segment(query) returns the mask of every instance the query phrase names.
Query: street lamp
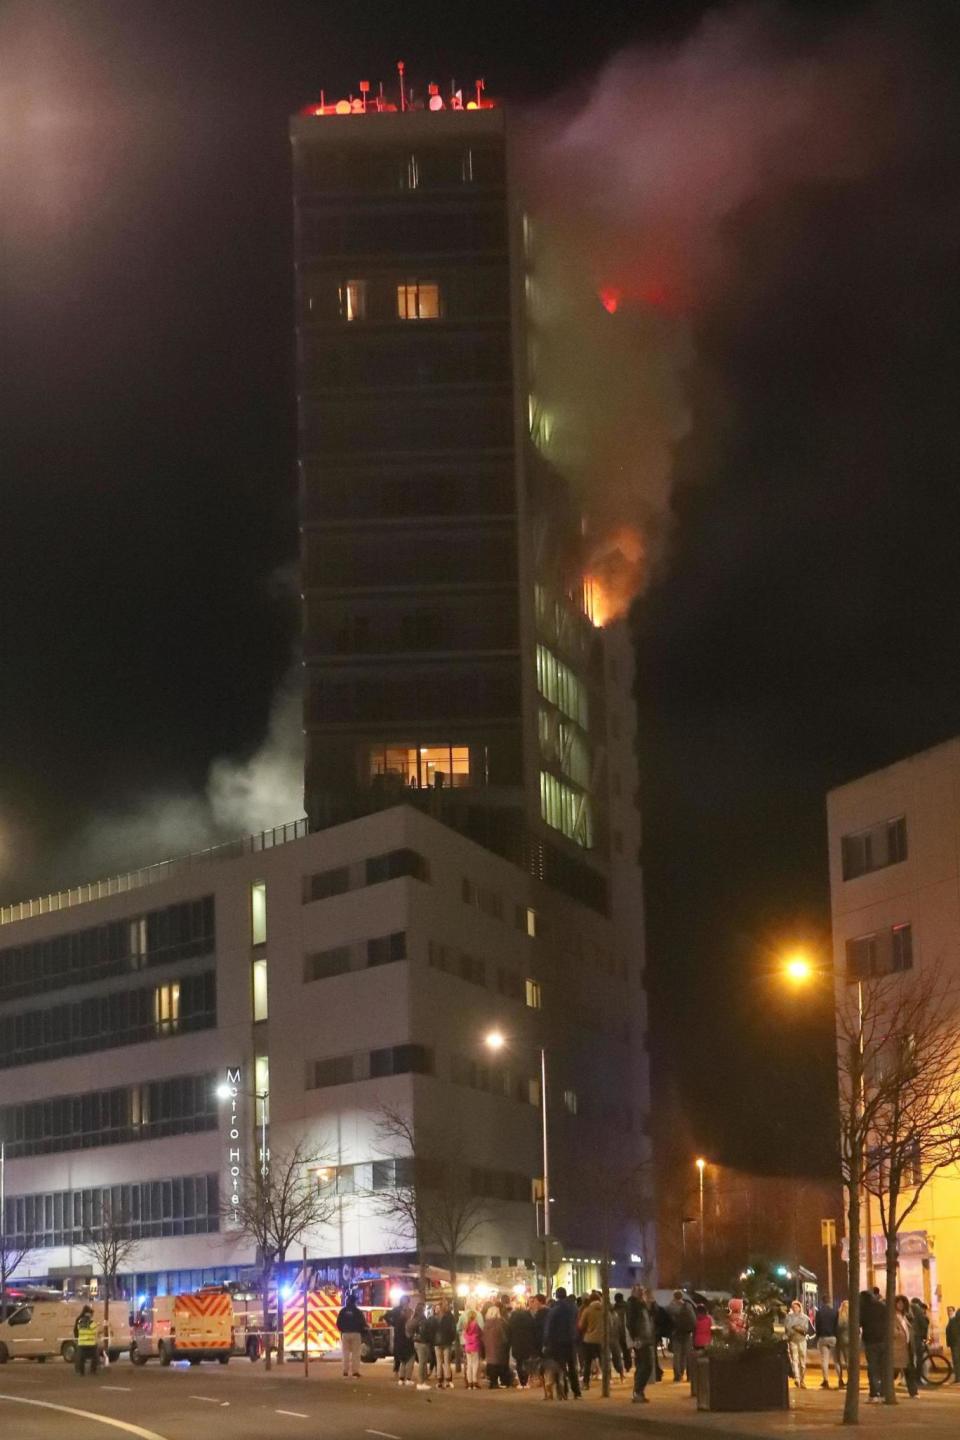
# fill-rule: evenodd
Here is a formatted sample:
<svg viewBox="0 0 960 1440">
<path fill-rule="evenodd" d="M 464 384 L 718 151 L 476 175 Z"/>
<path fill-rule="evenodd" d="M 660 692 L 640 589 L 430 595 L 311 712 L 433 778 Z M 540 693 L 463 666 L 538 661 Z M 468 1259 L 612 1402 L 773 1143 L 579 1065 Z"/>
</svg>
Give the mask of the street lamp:
<svg viewBox="0 0 960 1440">
<path fill-rule="evenodd" d="M 701 1287 L 705 1286 L 705 1249 L 704 1218 L 705 1214 L 704 1205 L 704 1173 L 707 1161 L 700 1156 L 695 1162 L 699 1177 L 699 1215 L 700 1267 L 700 1279 Z"/>
<path fill-rule="evenodd" d="M 540 1097 L 543 1176 L 543 1230 L 545 1267 L 544 1272 L 548 1296 L 551 1288 L 550 1241 L 551 1234 L 548 1129 L 546 1055 L 545 1048 L 540 1045 Z M 492 1052 L 499 1052 L 505 1048 L 507 1041 L 503 1033 L 497 1029 L 493 1029 L 484 1038 L 484 1043 Z"/>
<path fill-rule="evenodd" d="M 862 1156 L 861 1167 L 861 1189 L 859 1198 L 863 1216 L 867 1288 L 872 1289 L 875 1282 L 872 1235 L 872 1210 L 870 1192 L 866 1182 L 866 1156 Z M 794 987 L 800 988 L 813 981 L 816 973 L 813 963 L 801 950 L 783 959 L 782 966 L 783 975 Z M 862 978 L 857 978 L 859 1072 L 858 1083 L 858 1100 L 861 1117 L 866 1109 L 864 1062 L 863 988 Z"/>
<path fill-rule="evenodd" d="M 239 1095 L 253 1099 L 260 1105 L 261 1157 L 261 1175 L 266 1177 L 267 1169 L 267 1105 L 269 1092 L 256 1090 L 252 1091 L 242 1090 L 235 1086 L 225 1082 L 218 1085 L 215 1092 L 217 1098 L 222 1101 L 235 1099 Z"/>
</svg>

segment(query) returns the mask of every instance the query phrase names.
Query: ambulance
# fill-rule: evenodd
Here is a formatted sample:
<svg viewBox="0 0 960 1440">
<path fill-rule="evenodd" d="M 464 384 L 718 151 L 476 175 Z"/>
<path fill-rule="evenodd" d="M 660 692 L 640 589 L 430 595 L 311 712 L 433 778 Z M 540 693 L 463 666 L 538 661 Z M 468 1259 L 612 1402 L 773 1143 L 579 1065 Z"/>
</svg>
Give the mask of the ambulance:
<svg viewBox="0 0 960 1440">
<path fill-rule="evenodd" d="M 142 1365 L 152 1358 L 158 1358 L 163 1367 L 178 1359 L 186 1359 L 194 1365 L 203 1360 L 215 1360 L 225 1365 L 232 1356 L 247 1356 L 252 1360 L 258 1359 L 262 1345 L 262 1311 L 259 1302 L 235 1297 L 227 1289 L 211 1288 L 196 1292 L 154 1297 L 138 1315 L 130 1350 L 132 1363 Z"/>
<path fill-rule="evenodd" d="M 29 1358 L 39 1362 L 58 1355 L 72 1362 L 75 1350 L 74 1324 L 85 1304 L 91 1304 L 98 1333 L 104 1334 L 104 1304 L 100 1301 L 89 1302 L 81 1299 L 32 1301 L 27 1299 L 10 1310 L 6 1319 L 0 1321 L 0 1364 L 16 1358 Z M 111 1300 L 109 1310 L 109 1332 L 102 1347 L 113 1362 L 132 1346 L 127 1301 Z"/>
</svg>

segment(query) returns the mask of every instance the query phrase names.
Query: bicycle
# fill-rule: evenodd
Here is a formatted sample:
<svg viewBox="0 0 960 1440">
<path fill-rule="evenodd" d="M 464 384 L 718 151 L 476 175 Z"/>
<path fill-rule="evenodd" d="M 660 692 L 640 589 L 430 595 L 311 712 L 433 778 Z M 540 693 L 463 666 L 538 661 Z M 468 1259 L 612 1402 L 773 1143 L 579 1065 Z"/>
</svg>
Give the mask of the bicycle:
<svg viewBox="0 0 960 1440">
<path fill-rule="evenodd" d="M 939 1387 L 947 1383 L 953 1377 L 953 1367 L 951 1361 L 942 1350 L 932 1350 L 929 1345 L 924 1344 L 921 1357 L 920 1372 L 925 1383 L 934 1387 Z"/>
</svg>

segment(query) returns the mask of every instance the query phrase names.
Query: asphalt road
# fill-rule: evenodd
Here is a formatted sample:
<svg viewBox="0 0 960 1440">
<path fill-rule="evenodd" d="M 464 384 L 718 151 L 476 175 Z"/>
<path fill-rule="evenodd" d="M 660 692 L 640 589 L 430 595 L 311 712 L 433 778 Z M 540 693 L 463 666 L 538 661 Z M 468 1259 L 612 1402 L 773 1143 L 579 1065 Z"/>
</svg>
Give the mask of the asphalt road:
<svg viewBox="0 0 960 1440">
<path fill-rule="evenodd" d="M 552 1440 L 559 1435 L 584 1433 L 606 1440 L 636 1429 L 637 1409 L 614 1402 L 606 1415 L 595 1400 L 546 1403 L 540 1393 L 449 1390 L 424 1393 L 392 1384 L 387 1365 L 372 1366 L 360 1380 L 344 1380 L 330 1361 L 314 1368 L 316 1373 L 306 1382 L 299 1366 L 288 1366 L 280 1377 L 239 1359 L 227 1367 L 215 1365 L 134 1368 L 124 1360 L 94 1377 L 76 1377 L 71 1368 L 56 1360 L 40 1365 L 15 1361 L 0 1369 L 0 1435 L 5 1440 L 120 1440 L 125 1434 L 144 1440 L 426 1440 L 490 1436 L 494 1428 L 499 1440 Z"/>
</svg>

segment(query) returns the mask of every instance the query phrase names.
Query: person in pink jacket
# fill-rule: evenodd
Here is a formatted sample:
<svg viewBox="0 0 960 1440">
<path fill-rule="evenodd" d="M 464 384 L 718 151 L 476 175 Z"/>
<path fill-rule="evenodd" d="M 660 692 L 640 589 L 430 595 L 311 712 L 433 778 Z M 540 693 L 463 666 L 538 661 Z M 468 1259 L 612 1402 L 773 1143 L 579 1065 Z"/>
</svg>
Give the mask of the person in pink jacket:
<svg viewBox="0 0 960 1440">
<path fill-rule="evenodd" d="M 474 1309 L 470 1309 L 466 1312 L 465 1321 L 462 1330 L 462 1340 L 465 1358 L 466 1374 L 466 1389 L 479 1389 L 480 1368 L 483 1350 L 483 1328 Z"/>
</svg>

